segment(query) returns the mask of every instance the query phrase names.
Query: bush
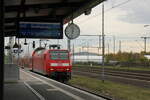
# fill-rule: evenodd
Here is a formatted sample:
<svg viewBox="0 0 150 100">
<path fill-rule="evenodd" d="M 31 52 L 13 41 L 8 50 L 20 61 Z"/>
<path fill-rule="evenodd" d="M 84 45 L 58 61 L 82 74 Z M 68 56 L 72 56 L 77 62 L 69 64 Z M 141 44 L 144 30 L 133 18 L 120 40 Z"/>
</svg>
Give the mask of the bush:
<svg viewBox="0 0 150 100">
<path fill-rule="evenodd" d="M 121 67 L 122 66 L 149 66 L 150 64 L 150 59 L 149 61 L 146 57 L 145 58 L 143 53 L 135 53 L 129 52 L 131 53 L 123 52 L 124 53 L 119 52 L 116 54 L 109 54 L 105 56 L 106 60 L 106 64 L 109 64 L 110 61 L 118 61 Z"/>
</svg>

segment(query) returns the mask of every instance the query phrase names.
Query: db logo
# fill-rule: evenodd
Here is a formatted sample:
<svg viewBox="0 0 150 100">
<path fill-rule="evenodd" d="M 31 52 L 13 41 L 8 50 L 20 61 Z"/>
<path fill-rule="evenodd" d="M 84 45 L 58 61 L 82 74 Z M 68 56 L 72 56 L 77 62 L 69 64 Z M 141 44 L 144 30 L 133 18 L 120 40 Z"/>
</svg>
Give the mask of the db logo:
<svg viewBox="0 0 150 100">
<path fill-rule="evenodd" d="M 62 63 L 58 63 L 58 66 L 62 66 Z"/>
</svg>

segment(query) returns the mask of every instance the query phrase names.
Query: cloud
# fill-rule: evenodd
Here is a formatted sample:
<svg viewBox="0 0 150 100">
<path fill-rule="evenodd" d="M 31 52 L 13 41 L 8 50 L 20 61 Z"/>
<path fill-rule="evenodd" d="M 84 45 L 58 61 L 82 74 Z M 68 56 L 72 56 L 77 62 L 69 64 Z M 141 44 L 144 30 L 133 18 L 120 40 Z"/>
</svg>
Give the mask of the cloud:
<svg viewBox="0 0 150 100">
<path fill-rule="evenodd" d="M 134 34 L 135 35 L 139 35 L 139 33 L 143 33 L 144 30 L 145 32 L 145 28 L 143 28 L 144 25 L 150 23 L 150 13 L 147 12 L 150 12 L 150 8 L 148 4 L 150 4 L 150 1 L 148 0 L 144 0 L 141 2 L 138 1 L 140 0 L 131 0 L 131 1 L 121 6 L 114 8 L 111 10 L 107 12 L 105 12 L 105 31 L 108 35 L 109 33 L 113 34 L 117 34 L 117 33 L 121 35 L 130 35 Z M 80 26 L 81 32 L 81 34 L 101 34 L 101 13 L 101 5 L 96 6 L 98 7 L 93 8 L 93 11 L 91 15 L 87 16 L 81 15 L 83 16 L 78 17 L 75 22 L 76 23 Z M 105 9 L 106 11 L 114 6 L 126 1 L 128 0 L 119 1 L 121 0 L 110 0 L 105 3 Z M 116 1 L 112 3 L 111 1 Z M 144 1 L 146 2 L 143 2 Z"/>
<path fill-rule="evenodd" d="M 125 13 L 121 15 L 123 16 L 119 16 L 118 19 L 122 21 L 134 24 L 150 24 L 150 5 L 149 7 L 150 1 L 148 0 L 141 0 L 143 1 L 135 0 L 131 0 L 131 2 L 129 2 L 129 3 L 122 6 L 120 8 L 121 11 Z"/>
</svg>

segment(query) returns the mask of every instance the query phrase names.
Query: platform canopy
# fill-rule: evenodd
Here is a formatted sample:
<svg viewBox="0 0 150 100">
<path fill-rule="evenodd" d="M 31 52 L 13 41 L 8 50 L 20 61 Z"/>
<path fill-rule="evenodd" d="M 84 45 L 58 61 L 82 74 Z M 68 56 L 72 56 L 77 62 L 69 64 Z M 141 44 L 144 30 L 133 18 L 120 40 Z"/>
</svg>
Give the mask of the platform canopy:
<svg viewBox="0 0 150 100">
<path fill-rule="evenodd" d="M 86 12 L 89 12 L 92 8 L 106 0 L 4 0 L 5 2 L 5 37 L 8 36 L 15 36 L 17 31 L 19 21 L 27 21 L 31 22 L 35 21 L 42 22 L 55 22 L 60 21 L 64 24 L 68 22 L 73 18 L 75 18 Z"/>
</svg>

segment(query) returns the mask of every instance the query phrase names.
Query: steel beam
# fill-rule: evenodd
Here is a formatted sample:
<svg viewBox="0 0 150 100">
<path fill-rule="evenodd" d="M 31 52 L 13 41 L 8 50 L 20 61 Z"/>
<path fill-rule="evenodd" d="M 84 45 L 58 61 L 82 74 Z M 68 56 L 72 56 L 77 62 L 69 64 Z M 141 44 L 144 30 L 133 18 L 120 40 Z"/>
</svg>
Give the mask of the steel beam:
<svg viewBox="0 0 150 100">
<path fill-rule="evenodd" d="M 18 19 L 16 17 L 10 18 L 5 18 L 5 23 L 9 23 L 14 22 L 17 20 L 24 21 L 39 21 L 44 22 L 42 21 L 47 22 L 56 21 L 60 21 L 65 17 L 63 16 L 59 15 L 61 16 L 40 16 L 26 17 L 22 17 Z"/>
<path fill-rule="evenodd" d="M 23 9 L 27 11 L 31 9 L 36 9 L 34 8 L 43 9 L 53 8 L 57 8 L 60 7 L 58 8 L 67 7 L 73 7 L 77 8 L 80 7 L 81 3 L 82 5 L 82 2 L 78 3 L 80 2 L 66 2 L 62 3 L 51 3 L 47 4 L 49 3 L 43 4 L 32 4 L 24 5 Z M 15 5 L 11 6 L 6 6 L 5 9 L 6 9 L 5 12 L 13 12 L 18 10 L 19 7 L 20 9 L 20 5 Z"/>
<path fill-rule="evenodd" d="M 0 81 L 1 79 L 0 86 L 0 93 L 1 95 L 0 100 L 3 100 L 4 94 L 3 95 L 4 91 L 3 93 L 4 87 L 4 0 L 0 0 L 0 49 L 1 47 L 0 51 L 1 49 L 0 54 Z"/>
</svg>

